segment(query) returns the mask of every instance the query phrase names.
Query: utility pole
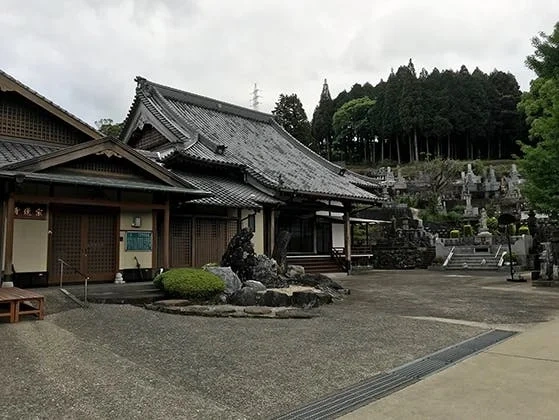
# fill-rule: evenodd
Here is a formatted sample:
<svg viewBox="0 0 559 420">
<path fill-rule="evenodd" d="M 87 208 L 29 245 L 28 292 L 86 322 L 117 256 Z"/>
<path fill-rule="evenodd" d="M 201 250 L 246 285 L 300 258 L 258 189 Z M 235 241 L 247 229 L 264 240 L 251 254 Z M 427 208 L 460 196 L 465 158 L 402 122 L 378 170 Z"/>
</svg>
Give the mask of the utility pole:
<svg viewBox="0 0 559 420">
<path fill-rule="evenodd" d="M 258 110 L 259 108 L 260 103 L 259 99 L 263 96 L 260 95 L 261 90 L 259 89 L 258 88 L 256 83 L 254 83 L 254 87 L 252 93 L 251 105 L 254 110 Z"/>
</svg>

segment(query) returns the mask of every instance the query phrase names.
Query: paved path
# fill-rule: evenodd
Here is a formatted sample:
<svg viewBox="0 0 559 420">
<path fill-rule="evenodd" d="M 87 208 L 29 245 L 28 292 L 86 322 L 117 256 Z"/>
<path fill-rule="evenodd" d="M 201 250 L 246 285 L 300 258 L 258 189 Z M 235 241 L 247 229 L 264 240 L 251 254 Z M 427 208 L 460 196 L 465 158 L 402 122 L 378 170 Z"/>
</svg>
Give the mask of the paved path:
<svg viewBox="0 0 559 420">
<path fill-rule="evenodd" d="M 369 275 L 345 277 L 341 281 L 353 292 L 341 302 L 319 308 L 322 317 L 305 320 L 239 319 L 188 317 L 159 313 L 128 305 L 93 305 L 85 310 L 80 308 L 54 288 L 45 290 L 48 317 L 43 321 L 24 321 L 18 324 L 0 323 L 0 397 L 0 418 L 201 418 L 208 419 L 267 418 L 293 409 L 337 390 L 476 335 L 498 325 L 522 331 L 559 316 L 559 293 L 549 290 L 536 290 L 527 284 L 508 284 L 499 276 L 489 277 L 470 274 L 458 277 L 418 270 L 399 272 L 376 272 Z"/>
<path fill-rule="evenodd" d="M 347 420 L 394 419 L 504 419 L 559 419 L 559 400 L 556 395 L 559 382 L 559 320 L 554 320 L 535 327 L 426 379 L 358 410 L 343 417 Z"/>
</svg>

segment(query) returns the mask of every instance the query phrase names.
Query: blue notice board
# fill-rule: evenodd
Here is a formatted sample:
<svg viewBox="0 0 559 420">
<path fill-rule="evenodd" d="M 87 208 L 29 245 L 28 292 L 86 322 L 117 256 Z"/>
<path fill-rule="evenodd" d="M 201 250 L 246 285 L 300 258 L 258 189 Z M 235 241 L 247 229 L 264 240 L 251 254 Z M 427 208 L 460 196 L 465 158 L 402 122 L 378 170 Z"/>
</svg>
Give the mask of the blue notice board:
<svg viewBox="0 0 559 420">
<path fill-rule="evenodd" d="M 125 251 L 152 251 L 152 231 L 127 231 L 126 234 Z"/>
</svg>

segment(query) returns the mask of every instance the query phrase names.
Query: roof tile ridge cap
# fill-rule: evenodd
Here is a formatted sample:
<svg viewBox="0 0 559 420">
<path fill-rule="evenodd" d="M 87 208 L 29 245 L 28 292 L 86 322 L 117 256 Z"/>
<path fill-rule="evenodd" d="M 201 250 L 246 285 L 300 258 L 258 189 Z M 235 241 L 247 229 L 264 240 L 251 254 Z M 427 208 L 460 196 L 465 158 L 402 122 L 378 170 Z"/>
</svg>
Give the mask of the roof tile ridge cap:
<svg viewBox="0 0 559 420">
<path fill-rule="evenodd" d="M 139 96 L 139 92 L 135 92 L 134 98 L 126 116 L 122 124 L 122 128 L 120 133 L 119 134 L 118 138 L 122 141 L 124 142 L 124 136 L 127 131 L 129 126 L 132 122 L 132 115 L 134 111 L 138 105 L 142 100 Z"/>
<path fill-rule="evenodd" d="M 0 74 L 19 86 L 58 109 L 70 117 L 92 130 L 97 133 L 102 134 L 95 128 L 83 120 L 52 101 L 9 74 L 0 69 Z"/>
<path fill-rule="evenodd" d="M 183 102 L 192 103 L 189 98 L 206 103 L 206 106 L 193 103 L 196 105 L 216 111 L 216 106 L 210 106 L 216 104 L 230 108 L 234 108 L 229 111 L 221 109 L 217 109 L 218 111 L 243 117 L 247 117 L 236 113 L 233 111 L 236 110 L 253 115 L 258 117 L 257 120 L 264 121 L 274 116 L 272 114 L 259 111 L 214 98 L 186 91 L 166 85 L 164 85 L 143 79 L 148 83 L 157 88 L 170 91 L 175 94 L 183 96 L 185 99 L 175 98 L 178 100 Z"/>
<path fill-rule="evenodd" d="M 272 126 L 276 128 L 282 135 L 286 139 L 293 145 L 302 152 L 310 158 L 314 160 L 332 172 L 339 174 L 340 170 L 345 169 L 329 161 L 316 153 L 293 137 L 272 117 Z"/>
<path fill-rule="evenodd" d="M 146 89 L 146 83 L 153 89 L 149 92 L 143 92 L 147 97 L 146 99 L 154 98 L 153 104 L 159 106 L 160 110 L 158 110 L 161 114 L 169 123 L 187 139 L 192 142 L 195 141 L 196 135 L 195 136 L 196 130 L 191 129 L 188 125 L 187 121 L 169 104 L 167 100 L 151 82 L 147 81 L 142 88 Z M 171 114 L 170 116 L 160 111 L 162 110 Z"/>
</svg>

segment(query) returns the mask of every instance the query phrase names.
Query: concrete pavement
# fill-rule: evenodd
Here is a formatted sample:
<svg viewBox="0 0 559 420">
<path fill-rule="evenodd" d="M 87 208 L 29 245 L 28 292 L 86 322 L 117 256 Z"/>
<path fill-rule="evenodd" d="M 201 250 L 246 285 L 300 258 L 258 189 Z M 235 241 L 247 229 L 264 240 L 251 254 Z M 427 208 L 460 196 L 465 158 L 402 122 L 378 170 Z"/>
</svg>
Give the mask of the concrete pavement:
<svg viewBox="0 0 559 420">
<path fill-rule="evenodd" d="M 344 416 L 344 420 L 375 419 L 526 419 L 559 419 L 559 400 L 557 396 L 559 385 L 559 318 L 536 326 L 432 376 Z"/>
</svg>

